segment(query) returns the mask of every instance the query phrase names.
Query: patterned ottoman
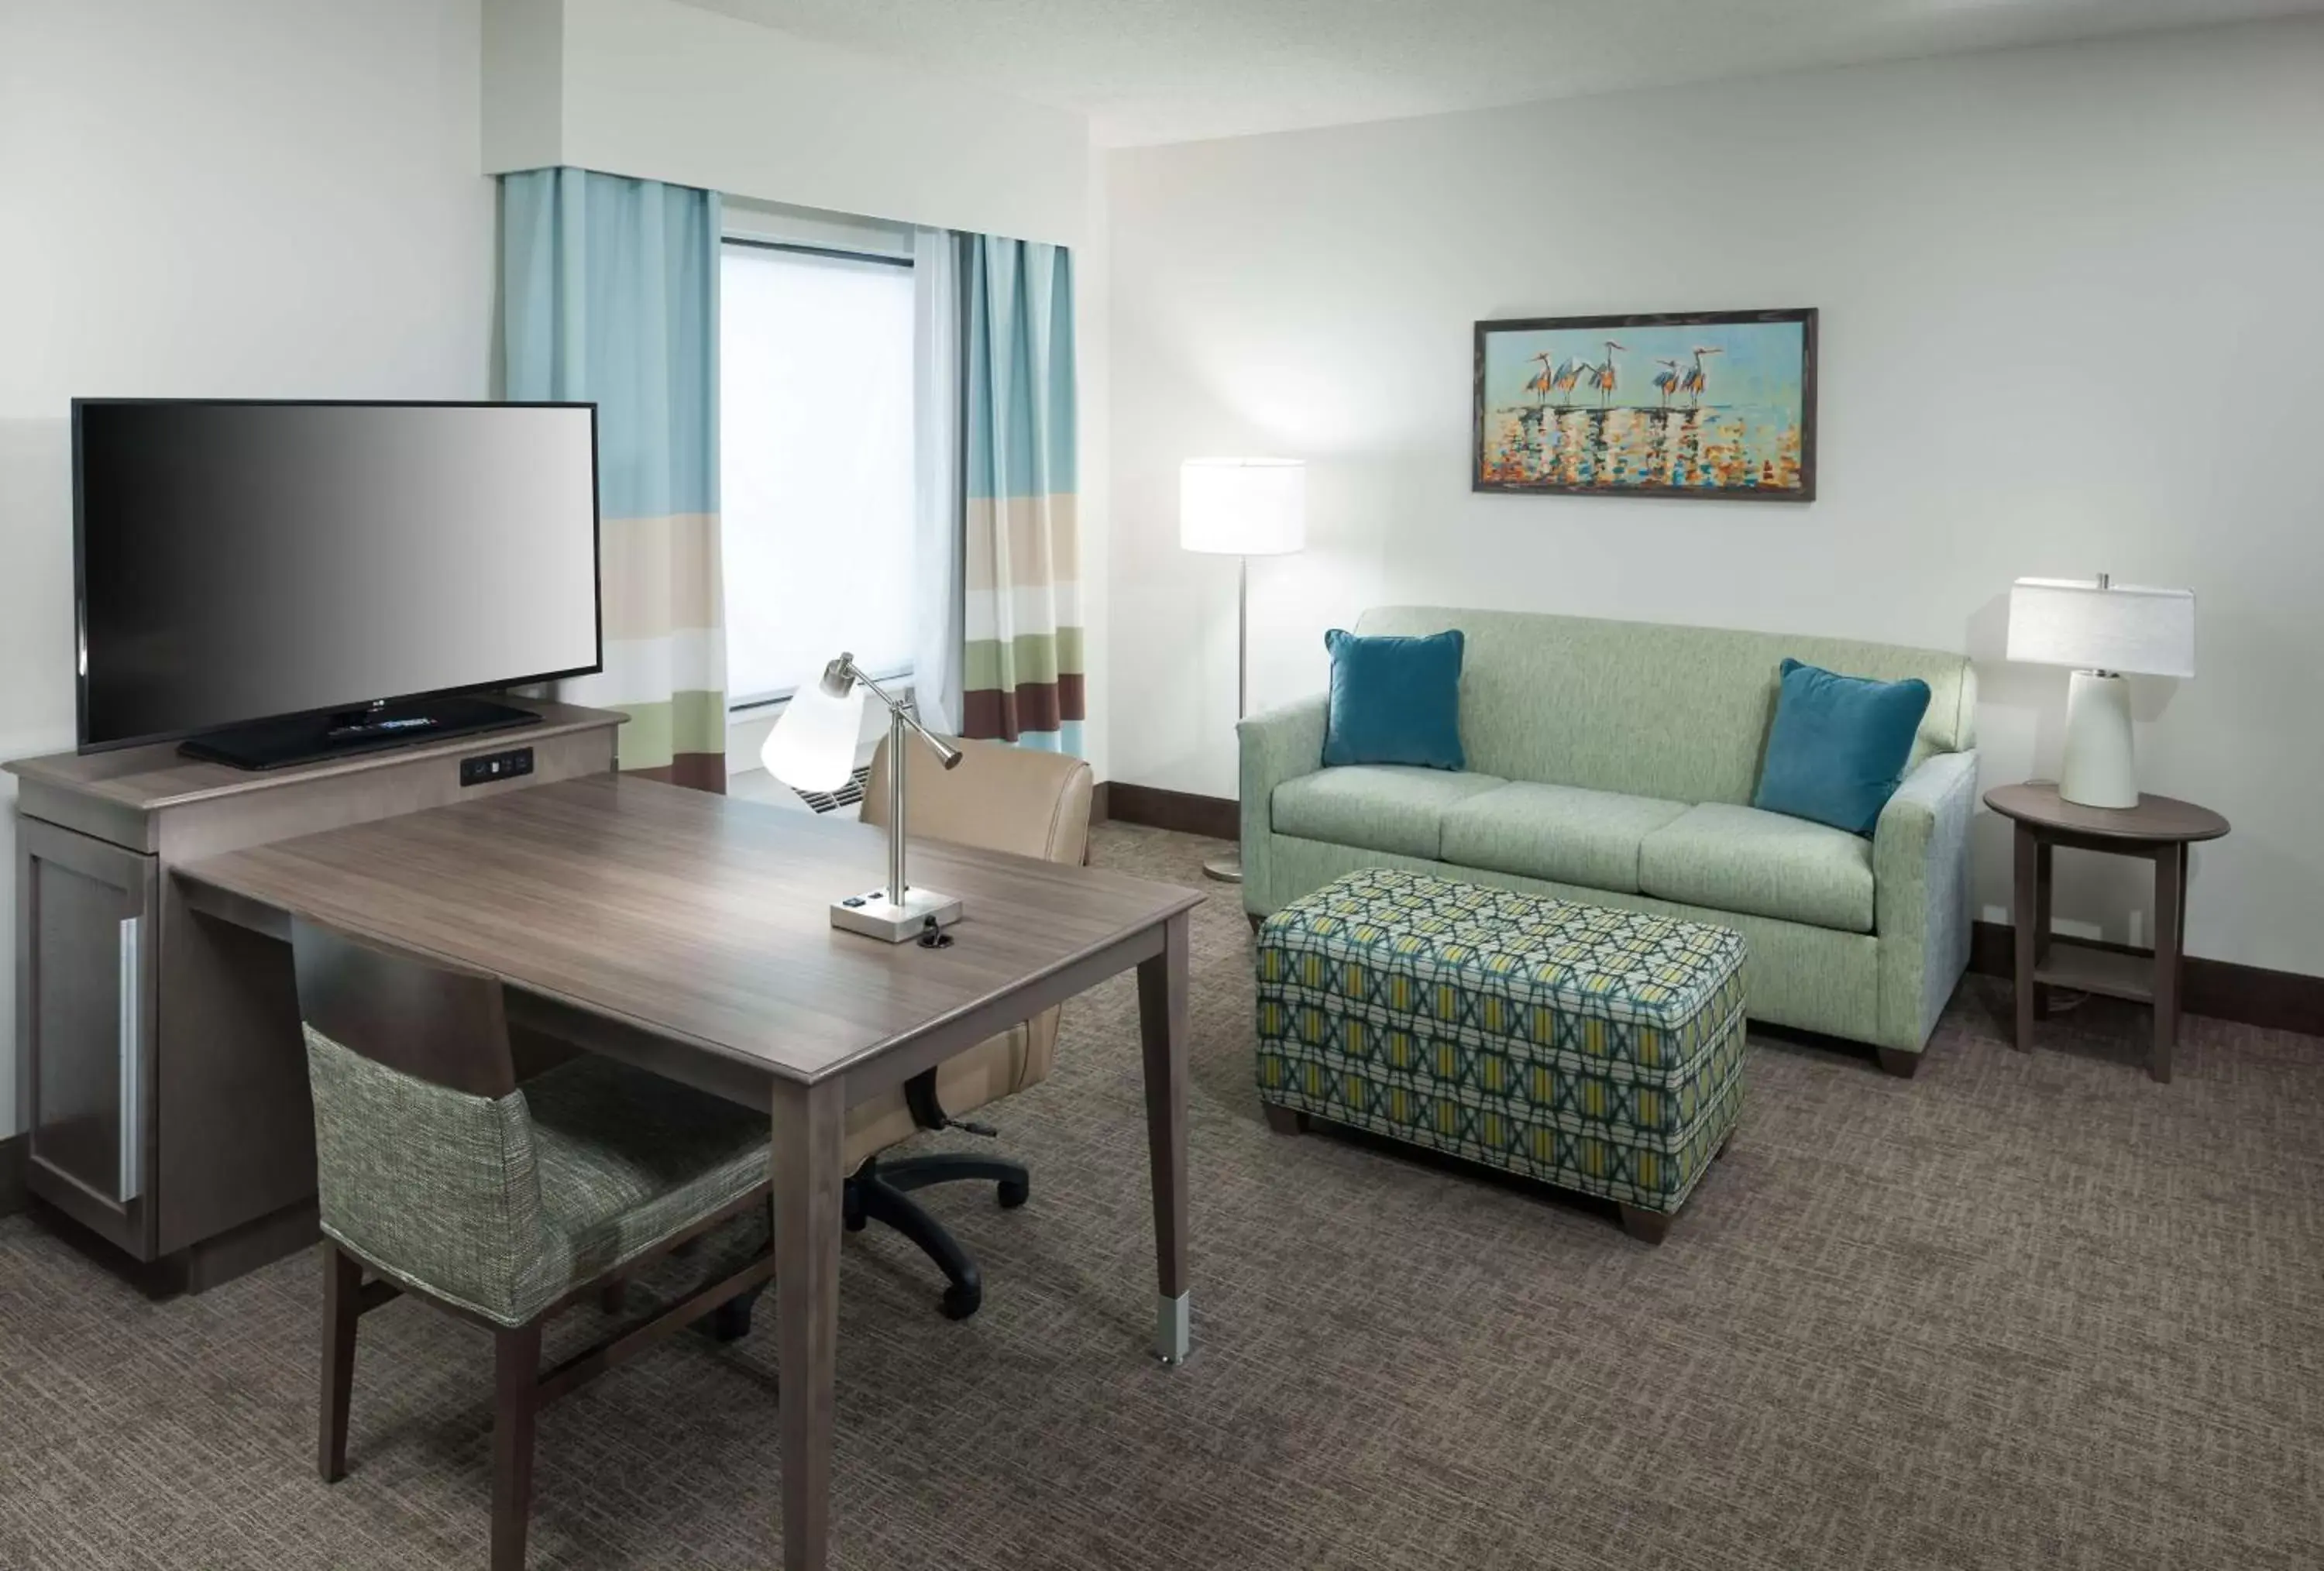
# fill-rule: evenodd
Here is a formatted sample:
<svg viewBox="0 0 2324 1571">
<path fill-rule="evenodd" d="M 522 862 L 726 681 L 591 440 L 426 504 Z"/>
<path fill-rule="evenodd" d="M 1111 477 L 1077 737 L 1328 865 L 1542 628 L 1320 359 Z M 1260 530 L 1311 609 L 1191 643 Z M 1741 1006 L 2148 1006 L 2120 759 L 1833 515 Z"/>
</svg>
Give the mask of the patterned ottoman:
<svg viewBox="0 0 2324 1571">
<path fill-rule="evenodd" d="M 1714 926 L 1378 869 L 1351 873 L 1281 910 L 1262 924 L 1257 954 L 1258 1086 L 1274 1127 L 1295 1132 L 1310 1117 L 1370 1131 L 1616 1201 L 1631 1234 L 1656 1243 L 1731 1132 L 1741 1108 L 1746 1028 L 1740 934 Z"/>
</svg>

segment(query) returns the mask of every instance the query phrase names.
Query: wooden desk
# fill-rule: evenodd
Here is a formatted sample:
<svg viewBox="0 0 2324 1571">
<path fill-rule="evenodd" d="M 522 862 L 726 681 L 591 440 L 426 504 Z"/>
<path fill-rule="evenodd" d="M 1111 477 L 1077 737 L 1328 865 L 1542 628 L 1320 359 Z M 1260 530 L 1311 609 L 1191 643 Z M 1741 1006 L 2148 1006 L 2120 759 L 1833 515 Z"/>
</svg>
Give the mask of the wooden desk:
<svg viewBox="0 0 2324 1571">
<path fill-rule="evenodd" d="M 500 975 L 508 985 L 510 1019 L 771 1113 L 785 1566 L 806 1571 L 826 1564 L 845 1109 L 1132 966 L 1138 970 L 1157 1260 L 1157 1355 L 1175 1363 L 1188 1352 L 1185 1212 L 1187 913 L 1200 894 L 1107 872 L 931 842 L 915 843 L 913 867 L 930 885 L 964 897 L 968 913 L 948 949 L 890 945 L 831 929 L 825 910 L 833 892 L 876 885 L 884 875 L 884 839 L 877 830 L 624 777 L 599 776 L 241 850 L 180 867 L 174 874 L 196 912 L 279 936 L 293 914 Z"/>
<path fill-rule="evenodd" d="M 2153 1004 L 2154 1018 L 2149 1074 L 2157 1081 L 2169 1082 L 2181 1012 L 2186 891 L 2190 843 L 2224 836 L 2230 827 L 2224 817 L 2198 805 L 2165 797 L 2142 795 L 2136 807 L 2118 809 L 2086 807 L 2062 799 L 2055 783 L 2036 781 L 1995 788 L 1985 795 L 1987 807 L 2015 821 L 2015 1046 L 2031 1052 L 2035 1021 L 2048 1013 L 2047 992 L 2052 985 Z M 2051 933 L 2052 853 L 2059 846 L 2145 858 L 2154 862 L 2153 955 L 2151 964 L 2130 953 L 2054 938 Z"/>
</svg>

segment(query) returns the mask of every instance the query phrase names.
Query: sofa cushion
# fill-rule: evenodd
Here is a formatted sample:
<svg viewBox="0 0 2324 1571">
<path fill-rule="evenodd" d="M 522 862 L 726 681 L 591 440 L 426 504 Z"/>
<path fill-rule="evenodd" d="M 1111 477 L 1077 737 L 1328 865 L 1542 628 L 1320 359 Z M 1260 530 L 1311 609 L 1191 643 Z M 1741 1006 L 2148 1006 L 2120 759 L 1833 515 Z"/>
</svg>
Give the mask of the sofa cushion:
<svg viewBox="0 0 2324 1571">
<path fill-rule="evenodd" d="M 1919 677 L 1886 682 L 1839 674 L 1788 658 L 1780 666 L 1777 706 L 1753 807 L 1819 822 L 1862 836 L 1871 836 L 1883 807 L 1896 789 L 1930 700 L 1930 687 Z"/>
<path fill-rule="evenodd" d="M 1517 782 L 1470 798 L 1445 809 L 1443 816 L 1442 860 L 1459 865 L 1540 878 L 1621 892 L 1638 892 L 1639 847 L 1646 835 L 1674 821 L 1688 810 L 1684 803 L 1559 786 Z"/>
<path fill-rule="evenodd" d="M 1278 785 L 1271 803 L 1271 825 L 1277 833 L 1371 850 L 1436 860 L 1441 855 L 1440 818 L 1444 810 L 1463 800 L 1507 784 L 1497 777 L 1409 766 L 1355 765 L 1323 769 Z"/>
<path fill-rule="evenodd" d="M 1646 834 L 1639 850 L 1639 890 L 1646 894 L 1709 908 L 1767 916 L 1850 932 L 1871 932 L 1874 911 L 1874 883 L 1870 841 L 1842 830 L 1771 812 L 1720 802 L 1694 806 L 1668 825 Z"/>
<path fill-rule="evenodd" d="M 1331 667 L 1327 732 L 1321 760 L 1325 766 L 1401 764 L 1458 771 L 1466 767 L 1459 724 L 1460 678 L 1464 639 L 1457 629 L 1425 637 L 1362 637 L 1334 628 L 1324 634 Z"/>
</svg>

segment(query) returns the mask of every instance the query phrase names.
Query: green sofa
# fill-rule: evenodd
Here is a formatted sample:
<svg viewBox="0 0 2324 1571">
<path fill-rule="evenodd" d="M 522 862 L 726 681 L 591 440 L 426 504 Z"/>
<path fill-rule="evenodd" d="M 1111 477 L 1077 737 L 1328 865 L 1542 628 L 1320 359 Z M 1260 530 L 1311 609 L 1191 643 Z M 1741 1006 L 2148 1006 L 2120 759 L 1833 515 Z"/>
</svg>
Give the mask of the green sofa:
<svg viewBox="0 0 2324 1571">
<path fill-rule="evenodd" d="M 1968 828 L 1976 795 L 1975 675 L 1966 656 L 1885 644 L 1518 613 L 1389 606 L 1365 613 L 1356 629 L 1365 634 L 1424 634 L 1457 627 L 1465 634 L 1460 720 L 1467 772 L 1381 766 L 1321 767 L 1327 705 L 1321 695 L 1246 718 L 1240 726 L 1241 842 L 1245 906 L 1255 920 L 1353 869 L 1387 866 L 1721 924 L 1745 936 L 1749 1015 L 1755 1020 L 1871 1043 L 1890 1072 L 1910 1075 L 1967 963 L 1969 939 Z M 1777 666 L 1786 655 L 1854 676 L 1923 679 L 1932 693 L 1904 778 L 1869 838 L 1749 807 L 1775 701 Z"/>
</svg>

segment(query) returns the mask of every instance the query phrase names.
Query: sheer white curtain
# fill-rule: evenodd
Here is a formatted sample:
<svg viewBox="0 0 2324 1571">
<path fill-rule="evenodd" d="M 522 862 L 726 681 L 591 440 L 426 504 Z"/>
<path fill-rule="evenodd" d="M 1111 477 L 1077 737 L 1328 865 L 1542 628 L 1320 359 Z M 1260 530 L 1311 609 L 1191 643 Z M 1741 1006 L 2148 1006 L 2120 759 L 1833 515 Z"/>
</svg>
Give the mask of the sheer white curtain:
<svg viewBox="0 0 2324 1571">
<path fill-rule="evenodd" d="M 963 561 L 960 279 L 956 236 L 948 230 L 923 227 L 914 230 L 915 487 L 913 669 L 916 701 L 924 724 L 948 735 L 959 730 L 962 716 L 964 583 Z"/>
<path fill-rule="evenodd" d="M 868 671 L 901 670 L 915 654 L 915 475 L 903 456 L 915 445 L 914 281 L 909 270 L 885 262 L 739 244 L 724 247 L 720 371 L 724 438 L 721 453 L 729 691 L 748 702 L 810 680 L 838 651 L 851 651 Z"/>
</svg>

